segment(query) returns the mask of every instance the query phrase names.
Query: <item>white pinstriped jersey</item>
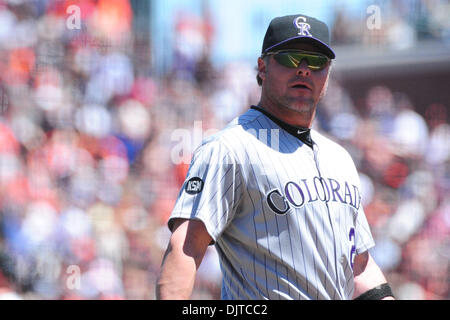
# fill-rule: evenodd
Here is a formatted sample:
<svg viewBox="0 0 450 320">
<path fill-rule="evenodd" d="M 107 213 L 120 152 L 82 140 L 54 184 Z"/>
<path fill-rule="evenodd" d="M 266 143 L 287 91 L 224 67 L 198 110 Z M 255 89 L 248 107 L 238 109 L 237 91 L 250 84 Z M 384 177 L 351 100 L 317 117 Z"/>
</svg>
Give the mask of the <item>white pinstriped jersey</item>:
<svg viewBox="0 0 450 320">
<path fill-rule="evenodd" d="M 287 132 L 258 110 L 250 109 L 217 134 L 206 139 L 195 152 L 183 187 L 180 193 L 169 221 L 170 229 L 174 218 L 200 219 L 204 223 L 208 232 L 213 239 L 219 256 L 223 275 L 222 286 L 222 299 L 351 299 L 354 289 L 352 265 L 355 254 L 360 254 L 375 245 L 361 203 L 359 177 L 351 157 L 342 147 L 315 131 L 310 130 L 314 145 L 311 149 L 295 136 Z"/>
</svg>

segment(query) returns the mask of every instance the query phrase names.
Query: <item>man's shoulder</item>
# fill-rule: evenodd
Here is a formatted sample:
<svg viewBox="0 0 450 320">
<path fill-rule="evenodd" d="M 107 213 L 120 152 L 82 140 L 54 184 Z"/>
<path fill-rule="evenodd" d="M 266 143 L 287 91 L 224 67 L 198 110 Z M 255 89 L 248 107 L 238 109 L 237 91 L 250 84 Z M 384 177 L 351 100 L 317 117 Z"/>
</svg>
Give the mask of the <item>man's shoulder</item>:
<svg viewBox="0 0 450 320">
<path fill-rule="evenodd" d="M 252 133 L 251 129 L 257 129 L 261 128 L 261 124 L 260 120 L 263 115 L 255 109 L 250 109 L 245 112 L 239 116 L 230 121 L 225 127 L 213 134 L 207 137 L 202 143 L 202 145 L 209 144 L 223 144 L 232 146 L 237 144 L 238 140 L 244 140 L 249 137 Z"/>
<path fill-rule="evenodd" d="M 318 145 L 320 150 L 330 153 L 334 155 L 340 155 L 342 156 L 351 158 L 351 157 L 347 149 L 334 139 L 334 138 L 323 133 L 321 133 L 316 130 L 311 130 L 311 134 L 313 141 L 315 141 Z"/>
<path fill-rule="evenodd" d="M 264 127 L 265 122 L 261 120 L 265 117 L 263 113 L 255 109 L 249 109 L 239 116 L 233 119 L 222 131 L 247 131 L 252 128 L 257 129 Z"/>
</svg>

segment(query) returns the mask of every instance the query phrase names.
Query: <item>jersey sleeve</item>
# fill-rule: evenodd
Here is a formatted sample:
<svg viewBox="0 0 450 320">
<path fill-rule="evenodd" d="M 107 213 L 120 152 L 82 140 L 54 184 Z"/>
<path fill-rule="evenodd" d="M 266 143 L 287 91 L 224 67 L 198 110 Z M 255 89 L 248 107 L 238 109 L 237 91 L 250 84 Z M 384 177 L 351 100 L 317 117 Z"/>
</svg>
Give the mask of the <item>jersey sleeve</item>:
<svg viewBox="0 0 450 320">
<path fill-rule="evenodd" d="M 359 208 L 357 217 L 355 225 L 355 244 L 356 254 L 360 254 L 372 248 L 375 244 L 368 222 L 361 204 L 361 207 Z"/>
<path fill-rule="evenodd" d="M 358 200 L 359 204 L 358 205 L 357 216 L 355 224 L 355 245 L 356 253 L 360 254 L 366 251 L 375 246 L 375 242 L 370 229 L 370 226 L 367 220 L 366 215 L 364 211 L 362 197 L 364 197 L 363 193 Z M 355 166 L 354 169 L 355 179 L 358 185 L 358 189 L 361 190 L 361 184 L 359 175 Z"/>
<path fill-rule="evenodd" d="M 173 223 L 176 218 L 195 219 L 202 221 L 211 237 L 215 241 L 233 218 L 237 207 L 241 198 L 241 171 L 234 158 L 226 147 L 219 141 L 214 141 L 204 144 L 195 151 L 184 183 L 180 191 L 173 210 L 168 222 L 168 227 L 172 231 Z"/>
<path fill-rule="evenodd" d="M 349 153 L 345 151 L 348 163 L 351 165 L 350 171 L 354 181 L 357 186 L 358 190 L 359 199 L 355 200 L 358 202 L 357 207 L 357 214 L 355 224 L 355 249 L 357 254 L 363 253 L 371 248 L 375 246 L 375 242 L 371 232 L 370 226 L 368 222 L 364 211 L 362 197 L 364 197 L 364 194 L 360 194 L 361 189 L 362 191 L 361 183 L 358 171 Z"/>
</svg>

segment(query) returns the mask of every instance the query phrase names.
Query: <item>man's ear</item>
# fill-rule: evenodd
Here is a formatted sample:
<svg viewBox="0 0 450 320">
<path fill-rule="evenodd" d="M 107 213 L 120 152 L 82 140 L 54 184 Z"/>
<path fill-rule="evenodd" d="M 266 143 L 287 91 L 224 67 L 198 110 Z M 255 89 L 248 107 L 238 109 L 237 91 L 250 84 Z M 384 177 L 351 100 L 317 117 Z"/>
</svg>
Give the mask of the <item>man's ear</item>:
<svg viewBox="0 0 450 320">
<path fill-rule="evenodd" d="M 266 68 L 267 70 L 266 60 L 265 60 L 260 57 L 258 59 L 258 73 L 259 77 L 263 80 L 265 80 Z"/>
</svg>

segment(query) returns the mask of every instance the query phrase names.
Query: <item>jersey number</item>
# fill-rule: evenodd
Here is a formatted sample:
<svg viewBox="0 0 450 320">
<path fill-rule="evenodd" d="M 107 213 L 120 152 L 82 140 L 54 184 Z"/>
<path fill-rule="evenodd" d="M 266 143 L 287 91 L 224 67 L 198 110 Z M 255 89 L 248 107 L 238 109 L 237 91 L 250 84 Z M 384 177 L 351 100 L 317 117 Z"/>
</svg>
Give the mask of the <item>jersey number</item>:
<svg viewBox="0 0 450 320">
<path fill-rule="evenodd" d="M 353 228 L 351 228 L 349 234 L 349 240 L 352 244 L 350 252 L 350 262 L 352 270 L 353 270 L 354 260 L 356 251 L 355 242 L 355 229 Z"/>
</svg>

